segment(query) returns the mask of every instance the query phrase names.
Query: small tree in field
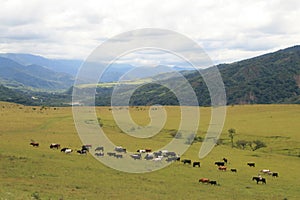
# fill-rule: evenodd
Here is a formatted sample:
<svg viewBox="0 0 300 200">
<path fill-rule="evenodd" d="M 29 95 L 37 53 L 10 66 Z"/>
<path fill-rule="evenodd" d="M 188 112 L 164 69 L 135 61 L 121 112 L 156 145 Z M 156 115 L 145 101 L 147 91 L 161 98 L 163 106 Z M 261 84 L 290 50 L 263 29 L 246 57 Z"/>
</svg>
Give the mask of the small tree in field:
<svg viewBox="0 0 300 200">
<path fill-rule="evenodd" d="M 234 128 L 230 128 L 228 131 L 228 132 L 231 142 L 232 149 L 234 146 L 233 140 L 236 133 L 236 130 Z"/>
</svg>

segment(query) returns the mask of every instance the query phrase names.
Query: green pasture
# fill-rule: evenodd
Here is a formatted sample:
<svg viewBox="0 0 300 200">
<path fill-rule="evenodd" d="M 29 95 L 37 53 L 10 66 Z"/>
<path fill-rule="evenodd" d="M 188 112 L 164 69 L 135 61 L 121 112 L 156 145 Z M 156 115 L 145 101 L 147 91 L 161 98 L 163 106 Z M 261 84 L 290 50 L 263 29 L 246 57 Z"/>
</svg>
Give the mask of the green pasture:
<svg viewBox="0 0 300 200">
<path fill-rule="evenodd" d="M 0 199 L 71 199 L 134 199 L 238 199 L 282 199 L 300 199 L 299 179 L 300 157 L 300 105 L 262 105 L 228 106 L 225 124 L 221 136 L 223 143 L 217 146 L 203 159 L 199 160 L 198 155 L 201 146 L 201 142 L 194 143 L 185 154 L 180 157 L 202 162 L 199 169 L 179 162 L 175 162 L 164 169 L 148 173 L 132 174 L 117 171 L 106 166 L 99 162 L 90 155 L 80 155 L 74 152 L 68 155 L 56 150 L 49 149 L 50 143 L 59 143 L 63 146 L 79 150 L 82 144 L 76 131 L 70 107 L 32 107 L 0 102 Z M 167 121 L 163 129 L 159 134 L 147 139 L 138 139 L 127 135 L 116 126 L 109 107 L 97 107 L 96 109 L 99 120 L 106 135 L 117 145 L 122 145 L 132 152 L 143 147 L 147 148 L 158 149 L 172 139 L 171 133 L 176 132 L 180 119 L 180 107 L 166 107 Z M 231 147 L 227 130 L 233 128 L 237 131 L 234 140 L 261 140 L 268 146 L 254 151 L 247 148 L 243 150 Z M 148 112 L 150 107 L 131 107 L 129 110 L 134 121 L 141 126 L 146 125 L 150 122 Z M 204 137 L 210 122 L 210 107 L 200 108 L 200 121 L 197 136 Z M 267 185 L 258 184 L 250 179 L 258 174 L 260 169 L 269 169 L 280 174 L 276 179 L 265 174 Z M 237 173 L 219 171 L 214 164 L 215 161 L 221 161 L 224 156 L 229 160 L 228 168 L 237 168 Z M 198 183 L 199 178 L 203 177 L 216 181 L 221 185 L 215 186 Z M 41 147 L 36 148 L 29 145 L 32 140 L 39 142 Z M 249 168 L 246 162 L 256 162 L 256 168 Z"/>
</svg>

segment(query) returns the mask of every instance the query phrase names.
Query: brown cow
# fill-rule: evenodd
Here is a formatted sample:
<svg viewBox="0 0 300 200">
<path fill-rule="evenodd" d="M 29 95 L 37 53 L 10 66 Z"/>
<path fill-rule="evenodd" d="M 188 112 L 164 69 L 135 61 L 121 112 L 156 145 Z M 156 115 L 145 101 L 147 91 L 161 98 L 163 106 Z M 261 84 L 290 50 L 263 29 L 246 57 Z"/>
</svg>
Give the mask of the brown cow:
<svg viewBox="0 0 300 200">
<path fill-rule="evenodd" d="M 219 166 L 218 169 L 222 171 L 226 171 L 227 167 L 225 166 Z"/>
<path fill-rule="evenodd" d="M 209 183 L 209 179 L 207 178 L 203 178 L 199 179 L 199 184 L 200 182 L 205 183 Z"/>
</svg>

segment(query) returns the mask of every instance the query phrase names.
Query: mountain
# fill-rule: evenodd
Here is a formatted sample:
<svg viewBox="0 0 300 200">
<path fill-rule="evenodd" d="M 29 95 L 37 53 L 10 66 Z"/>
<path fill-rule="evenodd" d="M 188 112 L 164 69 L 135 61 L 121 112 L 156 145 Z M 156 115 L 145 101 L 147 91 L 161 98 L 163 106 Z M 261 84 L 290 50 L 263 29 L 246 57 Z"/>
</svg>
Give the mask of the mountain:
<svg viewBox="0 0 300 200">
<path fill-rule="evenodd" d="M 300 103 L 300 46 L 295 46 L 271 53 L 229 64 L 223 64 L 217 65 L 223 80 L 225 87 L 228 105 L 239 104 L 255 104 Z M 70 80 L 62 74 L 38 65 L 31 65 L 25 66 L 6 58 L 0 58 L 0 83 L 5 83 L 6 86 L 18 88 L 26 85 L 31 87 L 58 88 L 63 85 L 69 85 L 63 81 Z M 127 87 L 122 88 L 120 96 L 129 94 L 129 89 L 137 87 L 130 99 L 130 105 L 152 105 L 156 104 L 167 105 L 178 105 L 178 102 L 174 94 L 168 88 L 155 83 L 148 83 L 150 78 L 134 81 L 129 81 L 121 83 Z M 5 96 L 4 100 L 16 102 L 22 96 L 30 98 L 23 104 L 46 105 L 65 105 L 71 103 L 72 87 L 64 93 L 46 93 L 29 91 L 25 92 L 13 90 L 0 86 L 0 97 Z M 210 106 L 210 97 L 206 85 L 198 71 L 190 71 L 180 71 L 193 88 L 198 98 L 199 106 Z M 110 105 L 111 100 L 110 98 L 115 84 L 107 83 L 102 83 L 97 87 L 96 98 L 96 105 Z M 185 94 L 185 88 L 175 75 L 172 73 L 165 73 L 154 76 L 150 80 L 160 80 L 167 85 L 173 84 L 179 88 L 181 94 Z M 106 71 L 115 75 L 114 79 L 135 68 L 132 65 L 124 66 L 117 64 Z M 131 74 L 130 80 L 139 75 L 143 76 L 145 71 L 141 70 Z M 82 93 L 85 89 L 90 90 L 89 86 L 80 87 Z M 209 73 L 211 68 L 203 70 L 203 73 Z M 187 100 L 190 97 L 186 96 Z M 139 85 L 136 84 L 143 83 Z"/>
<path fill-rule="evenodd" d="M 26 89 L 41 90 L 39 89 L 52 91 L 55 90 L 59 90 L 66 89 L 72 86 L 74 80 L 72 76 L 64 73 L 55 72 L 50 69 L 34 64 L 25 66 L 7 58 L 0 57 L 0 83 L 6 86 L 11 88 Z"/>
<path fill-rule="evenodd" d="M 300 46 L 295 46 L 286 49 L 280 50 L 276 52 L 263 55 L 249 59 L 229 64 L 221 64 L 217 66 L 222 76 L 225 87 L 228 104 L 260 104 L 283 103 L 300 103 Z M 163 86 L 156 84 L 147 84 L 138 88 L 133 94 L 130 100 L 131 105 L 151 105 L 155 104 L 170 105 L 177 105 L 178 102 L 175 96 L 170 90 Z M 197 71 L 186 73 L 184 75 L 193 88 L 198 98 L 199 105 L 210 105 L 210 98 L 207 87 L 200 74 Z M 96 99 L 99 105 L 109 104 L 110 100 L 107 95 L 108 93 L 108 87 L 104 88 L 98 88 L 97 91 L 99 95 Z M 178 78 L 170 77 L 164 81 L 167 83 L 176 83 L 177 79 Z M 185 88 L 181 88 L 181 92 L 184 93 Z M 127 95 L 125 89 L 123 95 Z M 209 68 L 204 71 L 209 71 Z M 181 87 L 179 82 L 178 87 Z"/>
<path fill-rule="evenodd" d="M 2 53 L 4 54 L 0 54 L 0 57 L 7 58 L 16 62 L 22 65 L 28 66 L 29 65 L 37 65 L 45 67 L 56 72 L 61 72 L 69 74 L 73 76 L 74 76 L 78 73 L 77 72 L 83 61 L 79 60 L 75 60 L 57 59 L 51 59 L 45 58 L 41 56 L 29 54 L 8 53 Z"/>
</svg>

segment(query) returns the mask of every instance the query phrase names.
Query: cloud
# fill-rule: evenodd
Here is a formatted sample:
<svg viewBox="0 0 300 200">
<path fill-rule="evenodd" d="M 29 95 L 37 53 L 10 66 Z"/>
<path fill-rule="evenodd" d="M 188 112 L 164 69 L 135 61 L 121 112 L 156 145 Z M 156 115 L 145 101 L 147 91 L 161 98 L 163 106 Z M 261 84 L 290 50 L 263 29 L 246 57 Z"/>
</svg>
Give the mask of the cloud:
<svg viewBox="0 0 300 200">
<path fill-rule="evenodd" d="M 118 34 L 138 28 L 158 28 L 176 31 L 191 38 L 201 45 L 212 59 L 214 63 L 229 62 L 257 55 L 297 44 L 300 40 L 300 27 L 297 22 L 300 17 L 300 3 L 296 0 L 276 0 L 272 1 L 248 0 L 243 1 L 235 0 L 223 0 L 203 1 L 189 0 L 185 1 L 177 0 L 170 2 L 151 0 L 136 1 L 132 0 L 123 0 L 99 1 L 93 0 L 83 1 L 75 0 L 57 1 L 59 0 L 45 1 L 29 0 L 25 1 L 17 0 L 0 0 L 0 51 L 7 52 L 37 53 L 48 57 L 63 58 L 79 58 L 84 59 L 99 45 L 104 41 Z M 190 51 L 192 47 L 185 46 L 179 43 L 178 47 L 183 51 Z M 144 39 L 156 37 L 150 34 L 142 35 Z M 166 42 L 177 44 L 166 36 Z M 155 56 L 155 59 L 164 59 L 164 57 Z"/>
</svg>

